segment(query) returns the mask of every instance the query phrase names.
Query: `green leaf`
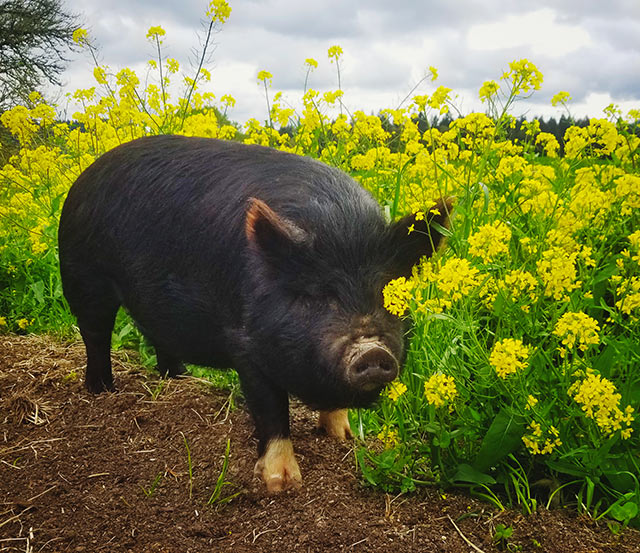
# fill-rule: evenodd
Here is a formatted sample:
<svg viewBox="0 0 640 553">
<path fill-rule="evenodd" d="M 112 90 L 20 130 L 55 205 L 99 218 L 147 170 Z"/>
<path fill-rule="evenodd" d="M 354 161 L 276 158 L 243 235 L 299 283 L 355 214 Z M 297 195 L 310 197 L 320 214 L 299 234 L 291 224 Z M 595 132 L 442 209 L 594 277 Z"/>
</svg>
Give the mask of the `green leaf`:
<svg viewBox="0 0 640 553">
<path fill-rule="evenodd" d="M 578 477 L 583 478 L 590 476 L 592 474 L 590 471 L 573 464 L 567 462 L 547 460 L 546 464 L 550 469 L 560 473 Z"/>
<path fill-rule="evenodd" d="M 611 366 L 615 365 L 616 349 L 610 344 L 604 348 L 601 354 L 597 357 L 593 364 L 593 368 L 601 374 L 608 375 Z"/>
<path fill-rule="evenodd" d="M 632 460 L 627 458 L 611 458 L 604 461 L 602 465 L 602 472 L 604 476 L 615 490 L 621 493 L 624 493 L 635 488 L 637 489 L 637 480 L 633 473 L 625 469 L 627 466 L 631 466 Z"/>
<path fill-rule="evenodd" d="M 30 287 L 38 303 L 43 304 L 45 300 L 44 299 L 44 292 L 45 286 L 43 281 L 39 280 L 31 285 Z"/>
<path fill-rule="evenodd" d="M 613 518 L 624 523 L 627 523 L 637 516 L 639 511 L 638 506 L 634 501 L 628 501 L 623 504 L 618 504 L 611 506 L 610 513 Z"/>
<path fill-rule="evenodd" d="M 640 381 L 636 381 L 629 386 L 628 403 L 632 405 L 635 404 L 640 404 Z"/>
<path fill-rule="evenodd" d="M 480 422 L 482 418 L 480 413 L 475 409 L 471 407 L 468 408 L 468 413 L 472 419 L 476 422 Z"/>
<path fill-rule="evenodd" d="M 476 484 L 494 485 L 496 482 L 494 478 L 482 472 L 467 464 L 462 463 L 458 465 L 457 470 L 451 480 L 454 482 L 466 482 Z"/>
<path fill-rule="evenodd" d="M 618 269 L 616 263 L 612 261 L 603 267 L 594 275 L 593 280 L 594 284 L 595 284 L 607 281 L 609 278 L 618 272 Z"/>
<path fill-rule="evenodd" d="M 518 448 L 522 444 L 521 439 L 524 433 L 524 425 L 516 421 L 514 415 L 510 414 L 507 410 L 503 409 L 496 415 L 484 438 L 474 464 L 475 468 L 481 471 L 485 471 L 494 466 L 503 458 Z"/>
<path fill-rule="evenodd" d="M 451 437 L 450 433 L 443 430 L 439 436 L 434 437 L 433 442 L 436 447 L 445 448 L 449 447 L 451 441 Z"/>
</svg>

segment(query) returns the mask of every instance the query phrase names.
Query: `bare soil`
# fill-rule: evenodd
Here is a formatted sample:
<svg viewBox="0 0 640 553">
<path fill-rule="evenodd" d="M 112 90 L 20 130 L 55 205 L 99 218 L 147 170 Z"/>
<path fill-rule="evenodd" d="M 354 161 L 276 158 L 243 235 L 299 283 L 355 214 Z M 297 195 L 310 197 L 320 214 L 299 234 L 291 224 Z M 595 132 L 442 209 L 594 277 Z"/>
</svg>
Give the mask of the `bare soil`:
<svg viewBox="0 0 640 553">
<path fill-rule="evenodd" d="M 123 353 L 114 355 L 117 392 L 91 396 L 83 389 L 84 350 L 81 343 L 63 344 L 45 336 L 0 335 L 0 551 L 39 552 L 242 552 L 329 551 L 490 552 L 504 550 L 531 552 L 585 553 L 628 553 L 640 551 L 640 533 L 629 529 L 615 536 L 602 521 L 598 523 L 571 510 L 540 510 L 528 518 L 515 511 L 500 512 L 463 494 L 427 489 L 411 495 L 391 496 L 362 486 L 354 464 L 353 444 L 336 442 L 315 431 L 316 415 L 299 404 L 292 407 L 292 435 L 304 480 L 302 489 L 271 497 L 252 473 L 256 456 L 252 422 L 242 405 L 230 406 L 229 396 L 193 378 L 165 381 L 140 369 Z M 222 497 L 241 492 L 227 505 L 207 505 L 223 466 L 227 438 L 231 441 L 231 454 Z M 513 534 L 501 548 L 491 542 L 498 524 L 513 527 Z M 186 443 L 189 449 L 192 473 L 190 477 Z"/>
</svg>

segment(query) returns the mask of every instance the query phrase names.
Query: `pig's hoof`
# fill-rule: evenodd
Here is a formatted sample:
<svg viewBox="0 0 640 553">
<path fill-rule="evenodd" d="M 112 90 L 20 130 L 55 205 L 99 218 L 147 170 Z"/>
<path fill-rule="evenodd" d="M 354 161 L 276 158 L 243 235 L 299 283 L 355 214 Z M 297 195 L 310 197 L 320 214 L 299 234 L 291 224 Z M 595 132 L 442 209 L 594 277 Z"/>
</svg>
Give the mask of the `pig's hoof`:
<svg viewBox="0 0 640 553">
<path fill-rule="evenodd" d="M 177 363 L 175 364 L 161 366 L 161 365 L 156 366 L 156 369 L 162 376 L 172 378 L 176 378 L 187 373 L 186 369 L 183 363 Z"/>
<path fill-rule="evenodd" d="M 320 411 L 318 424 L 319 428 L 324 429 L 328 436 L 337 438 L 341 440 L 345 440 L 353 437 L 348 418 L 348 409 L 338 409 L 340 410 L 328 411 Z"/>
<path fill-rule="evenodd" d="M 292 443 L 289 439 L 284 439 L 280 438 L 269 441 L 265 453 L 257 462 L 255 466 L 254 473 L 261 478 L 265 482 L 268 492 L 273 493 L 284 491 L 288 489 L 300 487 L 302 480 L 300 471 L 294 455 Z"/>
<path fill-rule="evenodd" d="M 106 391 L 115 391 L 115 387 L 112 381 L 106 383 L 101 380 L 86 380 L 85 385 L 86 389 L 92 394 L 99 394 Z"/>
</svg>

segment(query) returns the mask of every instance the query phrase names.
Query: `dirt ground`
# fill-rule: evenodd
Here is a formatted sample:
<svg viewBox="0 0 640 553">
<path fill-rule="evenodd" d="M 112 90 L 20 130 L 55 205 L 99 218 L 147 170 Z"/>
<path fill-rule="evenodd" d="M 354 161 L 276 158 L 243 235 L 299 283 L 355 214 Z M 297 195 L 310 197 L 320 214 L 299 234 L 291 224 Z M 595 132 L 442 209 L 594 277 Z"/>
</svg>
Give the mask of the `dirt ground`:
<svg viewBox="0 0 640 553">
<path fill-rule="evenodd" d="M 531 552 L 587 553 L 640 551 L 640 533 L 629 529 L 615 536 L 602 521 L 597 523 L 570 510 L 543 510 L 527 518 L 516 511 L 500 512 L 465 495 L 429 489 L 410 495 L 392 496 L 363 487 L 354 465 L 353 443 L 338 443 L 315 430 L 316 415 L 298 404 L 292 407 L 292 436 L 305 482 L 300 490 L 270 497 L 253 474 L 256 444 L 250 419 L 242 404 L 230 409 L 229 397 L 192 377 L 164 382 L 140 369 L 122 353 L 114 355 L 117 392 L 91 397 L 82 387 L 84 356 L 82 343 L 63 344 L 44 336 L 0 335 L 0 551 L 37 552 L 243 552 L 328 551 L 489 552 L 503 550 Z M 229 504 L 207 505 L 223 467 L 225 448 L 228 438 L 232 449 L 221 498 L 240 492 Z M 500 546 L 491 543 L 497 525 L 512 526 L 513 535 Z"/>
</svg>

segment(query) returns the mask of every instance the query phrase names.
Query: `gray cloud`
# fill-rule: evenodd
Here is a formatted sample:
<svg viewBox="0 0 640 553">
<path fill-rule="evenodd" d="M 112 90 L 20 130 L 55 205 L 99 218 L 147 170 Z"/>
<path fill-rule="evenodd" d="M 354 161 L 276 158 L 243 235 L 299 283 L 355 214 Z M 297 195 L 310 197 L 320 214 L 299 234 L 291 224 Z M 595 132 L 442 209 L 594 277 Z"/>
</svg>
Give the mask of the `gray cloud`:
<svg viewBox="0 0 640 553">
<path fill-rule="evenodd" d="M 278 34 L 305 39 L 315 39 L 320 38 L 328 40 L 346 36 L 353 32 L 357 18 L 357 3 L 353 0 L 325 0 L 321 2 L 301 2 L 289 0 L 246 1 L 231 3 L 234 12 L 232 16 L 236 21 L 230 21 L 230 26 L 235 25 L 250 31 L 254 29 L 263 29 L 273 34 Z"/>
<path fill-rule="evenodd" d="M 263 68 L 274 74 L 272 91 L 283 90 L 291 102 L 299 102 L 305 77 L 304 58 L 314 57 L 321 66 L 311 74 L 309 86 L 323 91 L 337 88 L 335 67 L 327 58 L 327 48 L 338 43 L 345 50 L 341 63 L 343 86 L 351 107 L 373 112 L 390 105 L 374 105 L 380 101 L 393 101 L 404 96 L 432 64 L 439 69 L 440 79 L 435 83 L 426 82 L 418 92 L 425 94 L 441 83 L 459 93 L 465 109 L 482 109 L 476 93 L 485 80 L 498 78 L 511 60 L 525 57 L 536 63 L 546 77 L 542 90 L 535 94 L 535 110 L 546 104 L 558 90 L 568 90 L 578 105 L 594 93 L 609 94 L 615 102 L 631 101 L 640 104 L 640 4 L 635 0 L 544 0 L 533 5 L 515 0 L 498 0 L 488 3 L 475 0 L 398 0 L 392 3 L 387 0 L 331 0 L 306 4 L 295 0 L 231 0 L 232 16 L 216 38 L 217 46 L 212 59 L 215 91 L 220 94 L 231 92 L 239 102 L 231 115 L 239 120 L 265 115 L 263 93 L 256 81 L 256 73 Z M 149 25 L 162 25 L 167 31 L 165 55 L 186 62 L 196 42 L 207 1 L 142 0 L 132 1 L 66 0 L 71 11 L 79 12 L 103 49 L 100 58 L 114 69 L 126 66 L 141 66 L 156 53 L 144 36 Z M 496 23 L 510 16 L 518 18 L 544 7 L 554 11 L 556 25 L 578 27 L 590 37 L 592 43 L 561 56 L 537 52 L 529 45 L 489 50 L 472 49 L 466 38 L 474 25 Z M 91 77 L 87 60 L 78 59 L 66 74 L 71 86 L 89 86 Z"/>
</svg>

